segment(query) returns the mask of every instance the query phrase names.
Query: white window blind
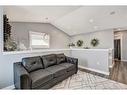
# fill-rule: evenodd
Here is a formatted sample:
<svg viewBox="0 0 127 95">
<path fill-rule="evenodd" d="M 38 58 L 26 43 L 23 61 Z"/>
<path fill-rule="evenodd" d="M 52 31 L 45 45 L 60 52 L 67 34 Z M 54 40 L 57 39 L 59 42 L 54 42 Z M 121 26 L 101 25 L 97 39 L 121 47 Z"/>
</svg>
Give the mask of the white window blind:
<svg viewBox="0 0 127 95">
<path fill-rule="evenodd" d="M 30 37 L 30 47 L 33 48 L 49 48 L 49 35 L 45 33 L 33 32 L 30 31 L 29 33 Z"/>
</svg>

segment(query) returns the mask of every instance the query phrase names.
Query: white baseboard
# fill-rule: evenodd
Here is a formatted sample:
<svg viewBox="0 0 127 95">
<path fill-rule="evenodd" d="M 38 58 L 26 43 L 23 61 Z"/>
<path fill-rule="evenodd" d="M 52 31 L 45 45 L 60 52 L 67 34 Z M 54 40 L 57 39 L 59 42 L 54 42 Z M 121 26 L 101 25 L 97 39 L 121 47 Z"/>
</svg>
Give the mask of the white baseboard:
<svg viewBox="0 0 127 95">
<path fill-rule="evenodd" d="M 9 86 L 1 89 L 4 90 L 13 90 L 15 88 L 14 85 Z"/>
<path fill-rule="evenodd" d="M 80 65 L 77 67 L 84 69 L 85 69 L 96 72 L 107 75 L 109 75 L 109 72 L 106 72 L 94 69 L 85 67 Z"/>
<path fill-rule="evenodd" d="M 109 68 L 113 68 L 115 64 L 114 63 L 113 61 L 112 65 L 109 66 Z"/>
<path fill-rule="evenodd" d="M 126 59 L 122 59 L 117 61 L 122 61 L 127 62 L 127 60 Z M 113 60 L 115 60 L 114 58 Z"/>
</svg>

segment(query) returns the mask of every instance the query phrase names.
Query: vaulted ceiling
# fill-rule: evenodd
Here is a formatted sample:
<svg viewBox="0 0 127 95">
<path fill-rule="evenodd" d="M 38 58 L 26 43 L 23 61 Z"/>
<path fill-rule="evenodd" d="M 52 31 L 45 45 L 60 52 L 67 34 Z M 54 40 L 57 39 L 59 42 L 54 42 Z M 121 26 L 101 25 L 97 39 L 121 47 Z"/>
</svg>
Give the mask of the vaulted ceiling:
<svg viewBox="0 0 127 95">
<path fill-rule="evenodd" d="M 125 27 L 127 26 L 127 6 L 5 6 L 4 9 L 4 11 L 8 16 L 10 20 L 10 21 L 25 22 L 37 22 L 46 23 L 50 23 L 54 25 L 62 30 L 68 34 L 72 36 L 73 35 L 84 33 L 87 33 L 101 30 L 118 28 Z"/>
</svg>

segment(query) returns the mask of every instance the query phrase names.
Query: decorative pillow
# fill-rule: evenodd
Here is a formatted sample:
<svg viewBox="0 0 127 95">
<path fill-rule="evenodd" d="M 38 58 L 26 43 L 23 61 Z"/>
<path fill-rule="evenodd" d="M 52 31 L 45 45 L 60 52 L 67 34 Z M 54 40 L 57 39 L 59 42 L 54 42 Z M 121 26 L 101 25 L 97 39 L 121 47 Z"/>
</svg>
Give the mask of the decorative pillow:
<svg viewBox="0 0 127 95">
<path fill-rule="evenodd" d="M 66 61 L 66 57 L 65 57 L 64 53 L 60 53 L 62 54 L 56 54 L 57 60 L 57 64 L 59 64 Z"/>
<path fill-rule="evenodd" d="M 43 69 L 45 67 L 42 65 L 42 61 L 41 58 L 38 56 L 34 57 L 30 57 L 24 58 L 22 60 L 22 64 L 26 69 L 29 73 L 30 72 L 40 69 Z"/>
<path fill-rule="evenodd" d="M 56 55 L 54 54 L 49 54 L 51 55 L 46 55 L 42 56 L 43 63 L 45 68 L 49 67 L 50 66 L 56 65 L 57 63 L 56 59 Z"/>
<path fill-rule="evenodd" d="M 73 59 L 70 57 L 66 57 L 67 62 L 69 63 L 73 63 Z"/>
</svg>

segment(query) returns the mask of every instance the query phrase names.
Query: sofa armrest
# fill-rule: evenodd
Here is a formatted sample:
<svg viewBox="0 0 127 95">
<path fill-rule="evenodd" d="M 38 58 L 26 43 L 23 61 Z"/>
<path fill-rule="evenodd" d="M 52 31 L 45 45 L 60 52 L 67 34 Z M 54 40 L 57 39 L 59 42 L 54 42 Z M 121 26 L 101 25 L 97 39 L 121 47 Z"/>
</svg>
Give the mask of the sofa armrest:
<svg viewBox="0 0 127 95">
<path fill-rule="evenodd" d="M 26 69 L 22 66 L 21 62 L 18 62 L 14 63 L 14 84 L 17 90 L 18 89 L 30 89 L 31 87 L 30 88 L 31 84 L 31 80 L 29 74 Z"/>
<path fill-rule="evenodd" d="M 74 58 L 66 56 L 66 61 L 72 64 L 75 64 L 76 66 L 76 74 L 78 70 L 78 59 L 76 58 Z"/>
<path fill-rule="evenodd" d="M 77 65 L 78 63 L 78 59 L 76 58 L 74 58 L 66 56 L 66 58 L 67 62 Z"/>
</svg>

